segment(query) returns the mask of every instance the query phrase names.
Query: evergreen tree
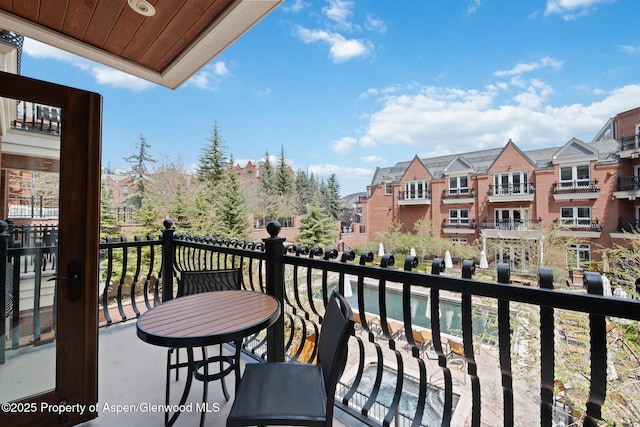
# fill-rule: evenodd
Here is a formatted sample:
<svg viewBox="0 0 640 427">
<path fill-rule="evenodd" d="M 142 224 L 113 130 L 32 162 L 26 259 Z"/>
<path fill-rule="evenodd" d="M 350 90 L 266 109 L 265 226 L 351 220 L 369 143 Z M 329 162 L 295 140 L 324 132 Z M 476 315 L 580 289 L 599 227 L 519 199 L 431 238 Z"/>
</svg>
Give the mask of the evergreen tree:
<svg viewBox="0 0 640 427">
<path fill-rule="evenodd" d="M 101 200 L 100 232 L 100 238 L 103 239 L 107 236 L 117 236 L 120 232 L 118 221 L 118 217 L 116 212 L 116 205 L 114 199 L 113 190 L 109 187 L 105 187 L 104 180 L 102 183 Z"/>
<path fill-rule="evenodd" d="M 278 164 L 276 171 L 275 178 L 275 184 L 274 189 L 276 194 L 281 195 L 279 196 L 290 194 L 294 192 L 293 180 L 288 170 L 290 170 L 286 161 L 285 151 L 283 146 L 281 146 L 281 151 Z"/>
<path fill-rule="evenodd" d="M 294 183 L 295 191 L 297 195 L 298 199 L 298 203 L 297 214 L 302 215 L 306 214 L 306 208 L 311 202 L 313 198 L 314 190 L 314 185 L 311 179 L 307 177 L 306 173 L 302 170 L 298 170 L 296 174 Z"/>
<path fill-rule="evenodd" d="M 124 158 L 124 160 L 130 164 L 135 188 L 135 192 L 129 199 L 132 206 L 138 209 L 142 208 L 142 202 L 145 197 L 146 188 L 149 177 L 147 166 L 147 163 L 155 163 L 156 161 L 148 152 L 150 146 L 142 135 L 140 135 L 140 139 L 137 145 L 138 152 L 130 156 Z"/>
<path fill-rule="evenodd" d="M 215 202 L 216 212 L 215 231 L 219 236 L 239 239 L 243 240 L 247 238 L 250 224 L 245 214 L 245 195 L 240 185 L 240 181 L 234 170 L 233 160 L 232 158 L 223 178 L 222 184 L 219 188 Z"/>
<path fill-rule="evenodd" d="M 335 219 L 340 218 L 341 211 L 340 198 L 340 187 L 337 181 L 336 174 L 332 173 L 329 178 L 326 185 L 326 202 L 327 210 L 331 216 Z"/>
<path fill-rule="evenodd" d="M 260 169 L 260 180 L 264 194 L 268 197 L 275 193 L 275 172 L 273 167 L 271 164 L 268 149 L 265 154 L 264 161 Z"/>
<path fill-rule="evenodd" d="M 135 222 L 141 227 L 140 235 L 145 238 L 149 235 L 156 236 L 158 235 L 161 229 L 161 215 L 160 204 L 157 198 L 153 195 L 149 193 L 145 193 L 145 197 L 142 203 L 143 207 L 135 212 Z"/>
<path fill-rule="evenodd" d="M 301 244 L 311 246 L 328 246 L 335 243 L 335 236 L 333 232 L 335 228 L 334 223 L 330 216 L 326 215 L 323 211 L 317 198 L 318 197 L 314 197 L 311 204 L 307 208 L 307 214 L 301 218 L 300 233 L 296 238 Z"/>
<path fill-rule="evenodd" d="M 224 152 L 226 148 L 221 141 L 218 123 L 215 121 L 212 132 L 211 137 L 207 139 L 211 144 L 204 147 L 199 158 L 198 178 L 200 182 L 204 183 L 208 189 L 213 193 L 214 189 L 222 180 L 225 173 L 226 165 L 226 160 Z"/>
<path fill-rule="evenodd" d="M 193 201 L 193 210 L 192 233 L 199 235 L 210 235 L 214 233 L 214 208 L 210 202 L 206 191 L 202 185 L 196 191 Z"/>
<path fill-rule="evenodd" d="M 175 187 L 170 201 L 169 210 L 169 216 L 172 220 L 174 226 L 179 233 L 190 233 L 192 226 L 191 222 L 192 218 L 192 210 L 189 202 L 190 202 L 182 183 L 178 182 Z"/>
</svg>

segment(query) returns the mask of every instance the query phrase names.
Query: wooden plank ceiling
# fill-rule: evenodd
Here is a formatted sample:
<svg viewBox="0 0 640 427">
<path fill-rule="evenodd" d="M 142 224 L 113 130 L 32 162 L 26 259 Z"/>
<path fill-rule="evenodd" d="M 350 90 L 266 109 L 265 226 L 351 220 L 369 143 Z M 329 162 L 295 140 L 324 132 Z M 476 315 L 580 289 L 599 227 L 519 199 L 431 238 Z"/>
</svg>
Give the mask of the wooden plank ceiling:
<svg viewBox="0 0 640 427">
<path fill-rule="evenodd" d="M 148 0 L 157 12 L 152 16 L 144 16 L 134 11 L 125 0 L 0 0 L 0 28 L 16 32 L 105 63 L 109 62 L 110 57 L 115 58 L 110 65 L 133 74 L 138 66 L 151 76 L 157 75 L 159 80 L 181 61 L 189 62 L 187 69 L 181 73 L 190 76 L 275 8 L 283 0 Z M 204 42 L 214 46 L 217 39 L 222 47 L 211 53 L 212 57 L 195 61 L 184 52 L 197 51 L 197 45 Z M 116 66 L 119 62 L 133 64 L 131 70 Z M 207 35 L 217 27 L 216 40 L 207 39 Z M 101 52 L 93 57 L 82 52 Z M 174 88 L 178 84 L 158 82 Z M 68 46 L 79 45 L 77 52 Z M 144 72 L 139 76 L 145 78 Z"/>
</svg>

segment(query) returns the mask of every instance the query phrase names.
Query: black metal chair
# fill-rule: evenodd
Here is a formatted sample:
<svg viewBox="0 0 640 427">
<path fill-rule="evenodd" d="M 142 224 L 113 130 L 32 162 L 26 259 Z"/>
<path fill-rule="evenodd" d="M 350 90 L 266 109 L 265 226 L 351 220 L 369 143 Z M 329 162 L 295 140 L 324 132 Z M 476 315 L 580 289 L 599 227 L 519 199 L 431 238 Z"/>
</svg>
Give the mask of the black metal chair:
<svg viewBox="0 0 640 427">
<path fill-rule="evenodd" d="M 332 426 L 333 410 L 336 386 L 346 364 L 348 340 L 354 329 L 354 315 L 345 298 L 334 292 L 331 297 L 323 320 L 318 345 L 318 357 L 317 364 L 303 364 L 291 362 L 279 363 L 261 363 L 247 364 L 227 420 L 227 427 L 251 425 L 283 425 Z"/>
<path fill-rule="evenodd" d="M 177 297 L 201 293 L 228 290 L 240 290 L 244 288 L 242 272 L 238 269 L 230 269 L 228 270 L 214 270 L 181 272 L 181 276 L 178 280 L 178 286 Z M 203 387 L 203 402 L 207 401 L 208 387 L 208 382 L 220 379 L 225 398 L 229 401 L 229 395 L 224 378 L 236 369 L 234 356 L 223 356 L 223 344 L 220 344 L 218 355 L 209 357 L 207 347 L 201 347 L 202 358 L 194 363 L 194 378 L 204 382 Z M 171 371 L 175 369 L 175 380 L 179 380 L 179 369 L 187 366 L 189 362 L 180 362 L 179 348 L 169 348 L 167 357 L 166 389 L 165 394 L 167 407 L 169 405 L 170 391 L 170 382 Z M 219 362 L 219 371 L 209 375 L 208 364 Z M 235 342 L 236 354 L 241 351 L 242 342 Z M 174 351 L 177 356 L 174 364 L 171 359 Z M 165 415 L 165 425 L 168 420 L 168 411 Z"/>
</svg>

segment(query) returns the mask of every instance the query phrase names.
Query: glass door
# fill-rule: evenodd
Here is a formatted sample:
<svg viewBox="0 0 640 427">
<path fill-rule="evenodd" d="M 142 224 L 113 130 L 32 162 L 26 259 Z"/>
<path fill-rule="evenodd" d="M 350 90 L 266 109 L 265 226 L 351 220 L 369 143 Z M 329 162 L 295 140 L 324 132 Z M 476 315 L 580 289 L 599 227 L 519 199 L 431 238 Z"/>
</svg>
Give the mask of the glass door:
<svg viewBox="0 0 640 427">
<path fill-rule="evenodd" d="M 2 131 L 0 139 L 0 185 L 4 190 L 0 199 L 0 256 L 0 300 L 5 316 L 0 331 L 4 344 L 0 350 L 0 403 L 4 404 L 0 416 L 0 425 L 73 425 L 94 418 L 97 399 L 97 303 L 101 106 L 100 95 L 0 72 L 0 123 Z"/>
</svg>

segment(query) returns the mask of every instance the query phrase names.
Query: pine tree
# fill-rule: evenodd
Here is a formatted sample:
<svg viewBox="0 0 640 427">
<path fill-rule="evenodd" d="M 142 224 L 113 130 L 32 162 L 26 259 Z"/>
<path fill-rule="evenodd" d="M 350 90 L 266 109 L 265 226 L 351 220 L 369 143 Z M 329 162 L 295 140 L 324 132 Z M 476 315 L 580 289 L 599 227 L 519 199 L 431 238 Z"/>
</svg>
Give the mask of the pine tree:
<svg viewBox="0 0 640 427">
<path fill-rule="evenodd" d="M 109 187 L 105 187 L 103 180 L 102 184 L 101 199 L 100 233 L 101 240 L 102 239 L 107 236 L 117 236 L 119 233 L 118 217 L 115 211 L 116 207 L 114 200 L 113 190 Z"/>
<path fill-rule="evenodd" d="M 219 236 L 239 239 L 243 240 L 247 238 L 250 224 L 245 214 L 245 195 L 240 185 L 240 181 L 234 170 L 233 160 L 232 158 L 224 176 L 222 183 L 219 187 L 215 203 L 216 210 L 215 225 L 215 231 Z"/>
<path fill-rule="evenodd" d="M 340 198 L 340 187 L 337 181 L 336 174 L 332 173 L 329 178 L 326 185 L 326 198 L 327 210 L 334 219 L 340 218 L 341 211 Z"/>
<path fill-rule="evenodd" d="M 314 185 L 311 179 L 307 177 L 306 173 L 302 170 L 298 170 L 295 177 L 294 185 L 296 194 L 298 198 L 298 203 L 297 214 L 302 215 L 306 214 L 307 210 L 307 205 L 309 205 L 313 199 L 314 189 Z"/>
<path fill-rule="evenodd" d="M 217 122 L 215 121 L 212 132 L 211 137 L 207 139 L 211 144 L 203 148 L 199 161 L 198 178 L 201 183 L 204 183 L 208 190 L 212 193 L 216 187 L 223 179 L 227 163 L 224 151 L 226 148 L 223 144 L 221 139 Z"/>
<path fill-rule="evenodd" d="M 335 227 L 333 221 L 330 216 L 326 215 L 323 211 L 317 198 L 318 197 L 314 197 L 311 204 L 307 208 L 307 214 L 301 218 L 300 233 L 296 238 L 301 244 L 311 246 L 328 246 L 335 243 L 335 236 L 333 232 Z"/>
<path fill-rule="evenodd" d="M 147 183 L 149 178 L 147 163 L 155 163 L 156 161 L 148 152 L 150 146 L 142 135 L 140 135 L 140 139 L 137 145 L 138 151 L 137 153 L 123 159 L 130 164 L 135 188 L 135 192 L 129 199 L 132 206 L 138 209 L 142 208 L 142 202 L 145 197 Z"/>
<path fill-rule="evenodd" d="M 169 215 L 172 220 L 174 226 L 179 233 L 190 233 L 192 228 L 192 209 L 190 205 L 190 201 L 181 182 L 177 182 L 170 201 L 169 210 Z"/>
<path fill-rule="evenodd" d="M 264 161 L 260 169 L 260 180 L 264 194 L 268 197 L 274 193 L 275 189 L 275 173 L 270 161 L 270 155 L 268 149 L 265 154 Z"/>
<path fill-rule="evenodd" d="M 294 192 L 293 180 L 289 172 L 289 168 L 287 163 L 284 148 L 282 145 L 278 165 L 276 170 L 275 179 L 275 184 L 274 189 L 276 194 L 281 195 L 279 196 L 290 194 Z"/>
</svg>

